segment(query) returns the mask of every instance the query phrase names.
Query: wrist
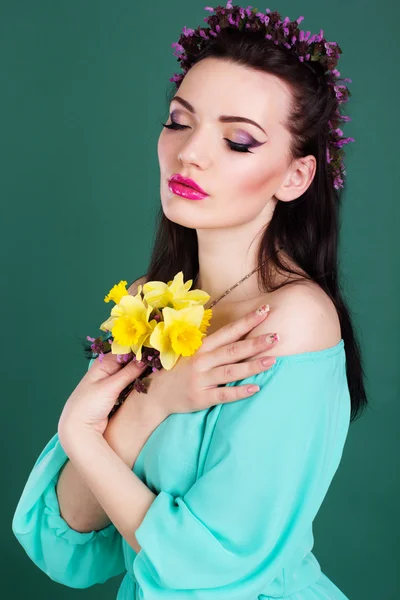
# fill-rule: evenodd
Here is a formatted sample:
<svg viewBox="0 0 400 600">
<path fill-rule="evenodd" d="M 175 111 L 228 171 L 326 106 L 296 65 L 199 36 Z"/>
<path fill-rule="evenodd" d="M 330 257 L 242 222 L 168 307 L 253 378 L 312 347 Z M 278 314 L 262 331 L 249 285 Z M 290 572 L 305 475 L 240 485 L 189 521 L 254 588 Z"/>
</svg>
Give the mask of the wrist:
<svg viewBox="0 0 400 600">
<path fill-rule="evenodd" d="M 65 452 L 71 461 L 78 461 L 87 454 L 94 445 L 104 443 L 104 437 L 94 430 L 94 429 L 83 426 L 78 426 L 63 433 L 64 434 L 59 433 L 59 441 Z"/>
<path fill-rule="evenodd" d="M 167 416 L 159 407 L 152 403 L 151 398 L 146 394 L 136 392 L 129 396 L 112 416 L 109 420 L 107 427 L 103 435 L 104 439 L 119 457 L 131 468 L 135 462 L 137 457 L 146 441 L 157 427 L 164 421 Z"/>
<path fill-rule="evenodd" d="M 154 423 L 156 427 L 167 418 L 168 414 L 163 409 L 162 405 L 155 401 L 149 393 L 136 393 L 134 399 L 135 408 L 137 417 L 141 422 L 146 423 L 150 426 Z"/>
</svg>

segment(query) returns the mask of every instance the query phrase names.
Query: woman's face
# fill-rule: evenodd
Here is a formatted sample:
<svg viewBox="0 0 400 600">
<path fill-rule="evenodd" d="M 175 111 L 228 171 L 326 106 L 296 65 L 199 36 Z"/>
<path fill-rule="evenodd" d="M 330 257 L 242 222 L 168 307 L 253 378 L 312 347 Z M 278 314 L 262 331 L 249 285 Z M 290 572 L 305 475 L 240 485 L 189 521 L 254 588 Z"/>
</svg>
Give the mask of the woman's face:
<svg viewBox="0 0 400 600">
<path fill-rule="evenodd" d="M 290 174 L 291 160 L 289 156 L 290 135 L 283 124 L 289 111 L 290 95 L 288 87 L 275 76 L 219 59 L 207 58 L 194 65 L 187 73 L 175 95 L 185 101 L 186 106 L 174 98 L 170 105 L 170 116 L 165 124 L 177 123 L 186 127 L 180 130 L 162 129 L 158 143 L 158 152 L 161 179 L 160 190 L 163 211 L 170 220 L 190 228 L 221 228 L 237 226 L 258 219 L 263 223 L 276 205 L 275 192 L 278 198 L 282 186 Z M 192 179 L 210 195 L 199 201 L 189 200 L 173 193 L 168 186 L 169 177 L 177 173 Z M 257 125 L 246 122 L 219 121 L 221 115 L 246 118 L 254 121 Z M 248 152 L 232 149 L 226 140 L 243 145 L 242 149 Z"/>
</svg>

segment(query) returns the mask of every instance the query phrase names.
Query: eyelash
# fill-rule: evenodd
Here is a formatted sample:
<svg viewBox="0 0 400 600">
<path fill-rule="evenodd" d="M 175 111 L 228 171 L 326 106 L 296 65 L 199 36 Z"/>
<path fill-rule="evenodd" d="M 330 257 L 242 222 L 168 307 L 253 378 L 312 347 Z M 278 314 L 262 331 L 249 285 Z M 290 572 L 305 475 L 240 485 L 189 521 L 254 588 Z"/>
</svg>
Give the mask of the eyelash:
<svg viewBox="0 0 400 600">
<path fill-rule="evenodd" d="M 248 145 L 236 143 L 231 141 L 226 138 L 223 139 L 227 142 L 230 149 L 237 152 L 243 152 L 254 153 L 249 150 L 250 145 Z M 174 130 L 181 130 L 186 128 L 189 126 L 185 126 L 172 121 L 171 124 L 160 123 L 165 127 Z"/>
</svg>

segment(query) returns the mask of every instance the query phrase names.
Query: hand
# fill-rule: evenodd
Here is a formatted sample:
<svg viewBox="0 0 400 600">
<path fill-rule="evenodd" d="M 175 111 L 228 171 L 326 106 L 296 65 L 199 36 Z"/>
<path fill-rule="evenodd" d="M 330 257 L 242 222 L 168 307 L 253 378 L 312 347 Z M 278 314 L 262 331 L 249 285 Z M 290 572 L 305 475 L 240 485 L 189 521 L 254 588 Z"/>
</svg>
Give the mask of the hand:
<svg viewBox="0 0 400 600">
<path fill-rule="evenodd" d="M 189 357 L 180 357 L 171 370 L 162 369 L 148 375 L 149 383 L 146 401 L 152 404 L 154 408 L 166 417 L 171 414 L 201 411 L 217 404 L 235 401 L 251 396 L 253 392 L 247 392 L 248 385 L 223 387 L 226 383 L 246 378 L 270 368 L 275 362 L 275 357 L 269 357 L 267 366 L 262 366 L 261 359 L 255 359 L 244 362 L 240 361 L 258 354 L 267 348 L 271 348 L 271 342 L 266 342 L 264 335 L 238 341 L 261 322 L 270 314 L 258 315 L 253 311 L 243 317 L 226 325 L 203 339 L 202 345 L 195 354 Z M 272 344 L 276 343 L 276 338 Z"/>
<path fill-rule="evenodd" d="M 147 365 L 131 358 L 125 363 L 118 363 L 116 354 L 108 353 L 104 354 L 102 362 L 97 358 L 72 393 L 65 404 L 58 423 L 58 433 L 61 445 L 66 449 L 69 440 L 79 431 L 94 433 L 102 436 L 108 425 L 108 416 L 116 402 L 120 393 L 144 371 Z"/>
</svg>

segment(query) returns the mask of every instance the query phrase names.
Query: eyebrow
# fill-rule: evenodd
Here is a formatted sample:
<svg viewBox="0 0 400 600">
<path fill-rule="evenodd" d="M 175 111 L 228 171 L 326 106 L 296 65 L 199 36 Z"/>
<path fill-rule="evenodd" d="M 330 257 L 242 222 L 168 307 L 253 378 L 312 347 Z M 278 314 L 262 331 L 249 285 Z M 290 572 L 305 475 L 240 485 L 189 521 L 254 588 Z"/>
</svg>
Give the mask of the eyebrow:
<svg viewBox="0 0 400 600">
<path fill-rule="evenodd" d="M 263 128 L 257 123 L 249 118 L 237 116 L 220 115 L 218 119 L 219 121 L 224 123 L 239 122 L 245 122 L 253 125 L 263 131 L 266 136 L 267 134 Z M 193 106 L 186 100 L 178 96 L 174 96 L 171 102 L 176 101 L 184 106 L 188 110 L 195 115 L 195 110 Z"/>
</svg>

